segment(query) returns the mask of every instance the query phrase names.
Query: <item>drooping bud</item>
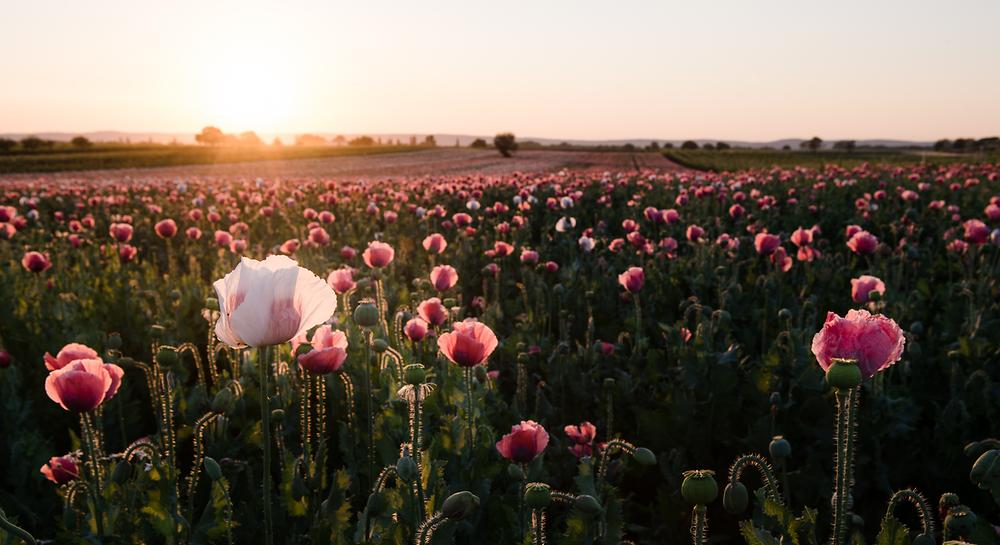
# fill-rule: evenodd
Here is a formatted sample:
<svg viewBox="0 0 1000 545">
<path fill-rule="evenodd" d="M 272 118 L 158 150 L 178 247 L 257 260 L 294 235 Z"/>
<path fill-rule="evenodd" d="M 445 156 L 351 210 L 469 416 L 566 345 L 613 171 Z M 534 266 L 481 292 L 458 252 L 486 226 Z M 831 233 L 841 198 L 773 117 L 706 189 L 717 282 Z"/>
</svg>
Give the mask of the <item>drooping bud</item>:
<svg viewBox="0 0 1000 545">
<path fill-rule="evenodd" d="M 723 495 L 723 505 L 727 512 L 731 514 L 736 515 L 743 513 L 746 509 L 748 505 L 748 492 L 745 486 L 740 481 L 735 481 L 730 483 L 725 487 Z"/>
<path fill-rule="evenodd" d="M 122 338 L 117 332 L 113 332 L 108 334 L 105 344 L 108 349 L 116 350 L 120 350 L 122 346 Z"/>
<path fill-rule="evenodd" d="M 407 455 L 398 459 L 396 466 L 396 471 L 399 478 L 405 482 L 410 483 L 414 482 L 419 476 L 419 470 L 417 464 L 411 456 Z"/>
<path fill-rule="evenodd" d="M 235 396 L 230 388 L 222 388 L 214 397 L 211 404 L 211 408 L 213 412 L 224 414 L 229 414 L 233 411 L 235 403 Z"/>
<path fill-rule="evenodd" d="M 373 339 L 372 347 L 375 352 L 380 354 L 386 351 L 389 347 L 388 343 L 385 339 L 379 338 Z"/>
<path fill-rule="evenodd" d="M 120 485 L 127 481 L 130 477 L 132 473 L 132 468 L 130 463 L 127 460 L 123 459 L 117 462 L 112 472 L 111 478 L 113 482 Z"/>
<path fill-rule="evenodd" d="M 170 368 L 177 364 L 178 360 L 178 356 L 175 350 L 165 348 L 161 348 L 157 353 L 155 357 L 156 363 L 164 367 Z"/>
<path fill-rule="evenodd" d="M 574 502 L 574 507 L 582 513 L 586 515 L 592 516 L 600 514 L 603 509 L 597 499 L 589 495 L 579 495 Z"/>
<path fill-rule="evenodd" d="M 657 464 L 657 459 L 654 453 L 648 449 L 640 447 L 633 452 L 633 458 L 640 464 L 644 466 L 653 466 Z"/>
<path fill-rule="evenodd" d="M 1000 450 L 993 449 L 985 452 L 975 461 L 970 472 L 970 480 L 982 489 L 987 489 L 994 488 L 1000 481 Z"/>
<path fill-rule="evenodd" d="M 223 476 L 221 468 L 217 461 L 214 458 L 206 456 L 203 463 L 206 474 L 214 481 L 219 481 Z"/>
<path fill-rule="evenodd" d="M 468 491 L 462 491 L 453 494 L 446 499 L 442 507 L 442 514 L 447 518 L 451 520 L 461 520 L 468 517 L 479 507 L 480 501 L 476 495 Z"/>
</svg>

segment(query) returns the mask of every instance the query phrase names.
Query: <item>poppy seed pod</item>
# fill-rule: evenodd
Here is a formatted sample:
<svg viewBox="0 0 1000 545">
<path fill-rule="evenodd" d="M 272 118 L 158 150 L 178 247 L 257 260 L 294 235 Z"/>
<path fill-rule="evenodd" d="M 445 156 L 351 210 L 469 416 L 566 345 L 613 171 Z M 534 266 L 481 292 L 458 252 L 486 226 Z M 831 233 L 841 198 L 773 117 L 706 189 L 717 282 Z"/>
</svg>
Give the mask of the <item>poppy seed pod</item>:
<svg viewBox="0 0 1000 545">
<path fill-rule="evenodd" d="M 574 506 L 577 510 L 586 515 L 592 516 L 600 514 L 603 509 L 597 499 L 590 495 L 579 495 L 574 502 Z"/>
<path fill-rule="evenodd" d="M 826 374 L 827 382 L 833 387 L 838 389 L 847 390 L 851 389 L 859 385 L 863 379 L 861 370 L 856 360 L 834 359 Z"/>
<path fill-rule="evenodd" d="M 778 315 L 779 319 L 784 320 L 790 320 L 792 317 L 792 313 L 789 309 L 785 308 L 783 308 L 779 310 Z"/>
<path fill-rule="evenodd" d="M 373 301 L 367 299 L 362 301 L 355 309 L 353 315 L 355 322 L 362 327 L 369 328 L 376 326 L 379 322 L 379 311 Z"/>
<path fill-rule="evenodd" d="M 531 483 L 526 486 L 524 496 L 525 504 L 532 509 L 544 509 L 551 503 L 551 489 L 547 484 L 541 483 Z"/>
<path fill-rule="evenodd" d="M 776 460 L 783 460 L 791 455 L 791 444 L 782 436 L 775 436 L 769 444 L 769 451 L 772 458 Z"/>
<path fill-rule="evenodd" d="M 718 494 L 718 487 L 714 477 L 714 471 L 708 470 L 692 470 L 684 472 L 684 478 L 681 488 L 682 497 L 689 503 L 697 505 L 706 505 L 715 500 Z"/>
<path fill-rule="evenodd" d="M 375 352 L 380 354 L 385 352 L 389 347 L 388 343 L 385 339 L 379 338 L 375 338 L 372 344 L 372 347 Z"/>
<path fill-rule="evenodd" d="M 388 507 L 388 503 L 382 492 L 377 492 L 369 495 L 365 510 L 369 516 L 375 516 L 381 514 Z"/>
<path fill-rule="evenodd" d="M 424 366 L 420 364 L 410 364 L 404 367 L 404 379 L 407 384 L 416 386 L 424 383 L 426 379 L 426 370 Z"/>
<path fill-rule="evenodd" d="M 155 339 L 162 339 L 165 333 L 165 329 L 163 325 L 155 324 L 151 326 L 150 331 L 151 336 Z"/>
<path fill-rule="evenodd" d="M 444 501 L 441 512 L 447 518 L 451 520 L 461 520 L 468 517 L 479 507 L 480 499 L 475 495 L 468 491 L 462 491 L 453 494 Z"/>
<path fill-rule="evenodd" d="M 206 473 L 212 481 L 219 481 L 223 476 L 221 468 L 217 461 L 212 458 L 206 456 L 203 463 Z"/>
<path fill-rule="evenodd" d="M 745 511 L 748 505 L 748 492 L 745 485 L 738 481 L 728 483 L 724 490 L 723 497 L 723 505 L 727 512 L 734 515 L 737 515 Z"/>
<path fill-rule="evenodd" d="M 175 350 L 165 348 L 161 348 L 157 353 L 155 358 L 157 364 L 166 367 L 174 367 L 178 362 L 178 356 Z"/>
<path fill-rule="evenodd" d="M 212 297 L 208 297 L 205 301 L 205 308 L 211 310 L 218 311 L 220 307 L 219 306 L 219 302 L 217 298 Z"/>
<path fill-rule="evenodd" d="M 957 538 L 968 538 L 976 526 L 977 517 L 969 508 L 963 505 L 959 505 L 950 509 L 944 520 L 944 525 L 947 533 L 950 537 Z"/>
</svg>

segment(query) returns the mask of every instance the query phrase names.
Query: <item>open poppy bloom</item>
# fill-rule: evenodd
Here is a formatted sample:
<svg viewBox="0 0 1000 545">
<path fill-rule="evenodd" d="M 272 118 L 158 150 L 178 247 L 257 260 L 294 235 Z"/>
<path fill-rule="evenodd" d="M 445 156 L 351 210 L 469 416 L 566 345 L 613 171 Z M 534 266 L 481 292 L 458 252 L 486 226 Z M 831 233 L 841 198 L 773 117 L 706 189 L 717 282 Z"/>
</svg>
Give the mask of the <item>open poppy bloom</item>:
<svg viewBox="0 0 1000 545">
<path fill-rule="evenodd" d="M 491 329 L 484 324 L 473 319 L 453 323 L 453 331 L 441 335 L 438 339 L 438 346 L 442 353 L 452 362 L 462 367 L 472 367 L 485 363 L 498 344 L 497 338 Z"/>
<path fill-rule="evenodd" d="M 869 378 L 892 365 L 901 357 L 905 343 L 905 339 L 899 326 L 892 320 L 882 315 L 874 315 L 865 310 L 850 310 L 843 318 L 832 312 L 828 313 L 827 318 L 822 328 L 814 337 L 812 343 L 812 351 L 823 370 L 827 371 L 833 363 L 833 359 L 855 360 L 864 377 Z"/>
<path fill-rule="evenodd" d="M 496 443 L 496 447 L 501 456 L 510 461 L 518 463 L 529 463 L 545 450 L 549 440 L 549 434 L 541 425 L 533 421 L 528 420 L 512 427 L 511 432 L 505 435 Z"/>
</svg>

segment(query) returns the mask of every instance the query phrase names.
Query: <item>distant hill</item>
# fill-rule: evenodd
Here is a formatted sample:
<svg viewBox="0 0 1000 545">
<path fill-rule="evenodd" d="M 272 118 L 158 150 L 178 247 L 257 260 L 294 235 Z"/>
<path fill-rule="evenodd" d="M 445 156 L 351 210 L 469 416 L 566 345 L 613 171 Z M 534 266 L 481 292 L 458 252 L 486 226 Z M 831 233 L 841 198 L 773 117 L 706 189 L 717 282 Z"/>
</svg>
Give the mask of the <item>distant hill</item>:
<svg viewBox="0 0 1000 545">
<path fill-rule="evenodd" d="M 130 132 L 108 130 L 81 133 L 65 132 L 18 133 L 2 133 L 0 137 L 18 139 L 31 135 L 46 139 L 58 141 L 67 141 L 80 134 L 95 142 L 123 142 L 140 143 L 145 142 L 195 144 L 194 133 Z M 626 139 L 594 140 L 546 138 L 519 135 L 518 140 L 522 142 L 530 141 L 546 145 L 557 145 L 563 143 L 581 146 L 620 146 L 631 144 L 641 147 L 654 142 L 661 146 L 668 143 L 678 147 L 685 139 L 634 138 Z M 735 147 L 780 149 L 785 145 L 798 150 L 799 144 L 805 140 L 798 137 L 761 142 L 697 138 L 693 140 L 699 144 L 723 142 Z M 857 147 L 926 147 L 934 145 L 932 141 L 916 141 L 889 139 L 865 139 L 856 141 Z M 459 146 L 468 146 L 474 139 L 481 138 L 492 143 L 492 135 L 476 135 L 441 133 L 433 133 L 438 146 L 453 146 L 457 140 Z M 421 142 L 427 134 L 401 133 L 364 133 L 373 138 L 408 143 L 412 135 Z M 260 133 L 261 138 L 268 143 L 277 137 L 287 144 L 293 143 L 298 133 L 274 134 Z M 329 139 L 341 134 L 349 139 L 363 134 L 323 132 L 311 132 L 314 134 Z M 832 147 L 833 140 L 824 142 L 824 147 Z"/>
</svg>

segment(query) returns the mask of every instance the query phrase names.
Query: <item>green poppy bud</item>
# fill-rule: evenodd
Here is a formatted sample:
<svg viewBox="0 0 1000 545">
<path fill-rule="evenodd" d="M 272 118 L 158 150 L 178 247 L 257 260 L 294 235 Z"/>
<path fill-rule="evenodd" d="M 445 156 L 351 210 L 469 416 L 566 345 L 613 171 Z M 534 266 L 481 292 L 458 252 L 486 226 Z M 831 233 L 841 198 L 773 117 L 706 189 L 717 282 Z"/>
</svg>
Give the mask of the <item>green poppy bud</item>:
<svg viewBox="0 0 1000 545">
<path fill-rule="evenodd" d="M 791 311 L 787 308 L 783 308 L 779 310 L 778 314 L 778 318 L 782 320 L 790 320 L 793 316 Z"/>
<path fill-rule="evenodd" d="M 414 482 L 419 476 L 419 469 L 415 461 L 411 456 L 404 456 L 397 461 L 396 470 L 398 477 L 405 482 L 410 483 Z"/>
<path fill-rule="evenodd" d="M 179 358 L 177 352 L 171 349 L 161 348 L 157 353 L 155 357 L 156 363 L 161 366 L 170 368 L 177 364 Z"/>
<path fill-rule="evenodd" d="M 744 512 L 748 505 L 748 492 L 746 487 L 739 481 L 729 483 L 725 488 L 723 495 L 723 506 L 729 514 L 737 515 Z"/>
<path fill-rule="evenodd" d="M 217 461 L 214 458 L 205 456 L 203 463 L 206 474 L 214 481 L 219 481 L 223 476 L 221 468 Z"/>
<path fill-rule="evenodd" d="M 976 460 L 972 467 L 970 474 L 970 480 L 980 488 L 985 489 L 993 488 L 1000 476 L 1000 450 L 993 449 L 985 452 Z"/>
<path fill-rule="evenodd" d="M 468 517 L 479 507 L 480 501 L 477 496 L 468 491 L 462 491 L 451 495 L 444 501 L 441 512 L 447 518 L 451 520 L 461 520 Z"/>
<path fill-rule="evenodd" d="M 386 351 L 389 347 L 388 343 L 385 339 L 379 338 L 373 339 L 372 347 L 375 352 L 380 354 Z"/>
<path fill-rule="evenodd" d="M 127 460 L 123 459 L 117 462 L 113 470 L 111 478 L 113 482 L 120 485 L 127 481 L 130 477 L 132 473 L 132 468 L 130 463 Z"/>
<path fill-rule="evenodd" d="M 225 414 L 229 414 L 233 411 L 235 403 L 235 397 L 231 389 L 227 388 L 222 388 L 214 397 L 211 404 L 211 408 L 213 412 Z"/>
<path fill-rule="evenodd" d="M 374 516 L 382 513 L 388 505 L 388 503 L 382 492 L 377 492 L 370 495 L 368 498 L 366 506 L 366 511 L 369 516 Z"/>
<path fill-rule="evenodd" d="M 958 505 L 950 510 L 944 521 L 944 525 L 949 536 L 953 537 L 968 538 L 972 532 L 976 525 L 977 517 L 969 508 L 963 505 Z"/>
<path fill-rule="evenodd" d="M 541 483 L 531 483 L 526 486 L 524 496 L 525 504 L 532 509 L 544 509 L 551 503 L 551 489 L 547 484 Z"/>
<path fill-rule="evenodd" d="M 911 325 L 909 329 L 912 334 L 919 335 L 923 335 L 924 331 L 924 327 L 923 323 L 919 321 L 914 321 Z"/>
<path fill-rule="evenodd" d="M 640 447 L 633 452 L 633 458 L 640 464 L 644 466 L 652 466 L 656 465 L 657 461 L 655 454 L 651 451 L 649 449 Z"/>
<path fill-rule="evenodd" d="M 718 492 L 718 487 L 714 477 L 714 471 L 708 470 L 693 470 L 684 472 L 684 478 L 681 488 L 682 497 L 689 503 L 697 505 L 707 505 L 716 499 Z"/>
<path fill-rule="evenodd" d="M 599 515 L 603 509 L 597 499 L 589 495 L 579 495 L 574 502 L 574 507 L 582 513 L 589 516 Z"/>
<path fill-rule="evenodd" d="M 510 463 L 507 468 L 507 472 L 509 477 L 516 481 L 521 481 L 525 480 L 526 476 L 521 466 L 515 463 Z"/>
</svg>

